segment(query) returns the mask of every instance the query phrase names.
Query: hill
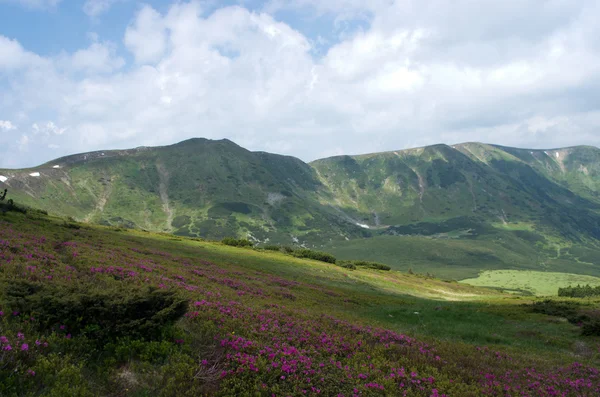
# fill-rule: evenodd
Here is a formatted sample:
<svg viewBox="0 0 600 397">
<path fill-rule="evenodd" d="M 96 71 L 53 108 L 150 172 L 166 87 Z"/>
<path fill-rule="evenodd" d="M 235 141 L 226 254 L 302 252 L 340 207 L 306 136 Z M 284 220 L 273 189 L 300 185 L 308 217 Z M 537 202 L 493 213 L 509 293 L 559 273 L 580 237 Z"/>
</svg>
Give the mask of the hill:
<svg viewBox="0 0 600 397">
<path fill-rule="evenodd" d="M 380 261 L 402 270 L 413 267 L 449 278 L 460 279 L 477 277 L 481 271 L 503 269 L 564 272 L 600 276 L 600 150 L 591 146 L 548 150 L 519 149 L 476 143 L 431 146 L 422 148 L 354 156 L 336 156 L 307 164 L 293 157 L 249 151 L 227 140 L 192 139 L 171 146 L 88 153 L 65 157 L 34 168 L 22 170 L 0 170 L 0 188 L 8 188 L 11 196 L 18 202 L 82 221 L 114 226 L 172 233 L 176 235 L 220 239 L 227 236 L 246 237 L 263 244 L 277 243 L 313 247 L 332 252 L 342 258 L 357 258 Z"/>
<path fill-rule="evenodd" d="M 600 391 L 597 321 L 596 300 L 536 301 L 471 286 L 402 273 L 364 269 L 350 270 L 332 264 L 299 259 L 281 253 L 248 248 L 236 248 L 192 238 L 85 224 L 47 216 L 34 209 L 25 214 L 9 211 L 0 218 L 0 357 L 0 395 L 88 396 L 307 395 L 365 395 L 449 396 L 562 395 L 597 396 Z"/>
</svg>

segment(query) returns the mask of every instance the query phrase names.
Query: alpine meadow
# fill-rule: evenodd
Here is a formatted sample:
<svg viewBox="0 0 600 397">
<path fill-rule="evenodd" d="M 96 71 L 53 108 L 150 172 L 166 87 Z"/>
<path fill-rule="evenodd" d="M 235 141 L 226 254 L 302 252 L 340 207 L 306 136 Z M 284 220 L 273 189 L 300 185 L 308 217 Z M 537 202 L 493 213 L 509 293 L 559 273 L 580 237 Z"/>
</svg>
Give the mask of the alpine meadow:
<svg viewBox="0 0 600 397">
<path fill-rule="evenodd" d="M 480 144 L 444 145 L 370 155 L 333 157 L 306 164 L 295 158 L 246 150 L 227 140 L 192 139 L 173 146 L 87 153 L 61 158 L 32 169 L 0 170 L 7 193 L 0 218 L 1 351 L 0 394 L 10 396 L 195 396 L 199 395 L 454 396 L 597 396 L 600 391 L 600 315 L 596 285 L 600 285 L 599 246 L 600 199 L 598 193 L 599 150 L 591 147 L 531 151 Z"/>
<path fill-rule="evenodd" d="M 600 0 L 0 0 L 0 397 L 600 397 Z"/>
</svg>

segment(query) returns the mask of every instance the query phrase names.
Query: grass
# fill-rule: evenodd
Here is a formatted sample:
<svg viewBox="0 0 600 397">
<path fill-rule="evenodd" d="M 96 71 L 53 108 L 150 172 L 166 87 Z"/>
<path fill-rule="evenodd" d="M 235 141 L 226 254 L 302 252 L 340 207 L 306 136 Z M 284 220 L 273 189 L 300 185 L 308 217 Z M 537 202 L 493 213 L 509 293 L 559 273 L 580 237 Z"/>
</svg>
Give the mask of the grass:
<svg viewBox="0 0 600 397">
<path fill-rule="evenodd" d="M 492 287 L 516 291 L 527 291 L 539 296 L 556 296 L 558 292 L 558 288 L 563 288 L 569 286 L 581 285 L 600 286 L 600 278 L 591 276 L 565 273 L 510 270 L 495 270 L 493 271 L 484 271 L 476 278 L 461 280 L 461 283 L 477 286 Z"/>
<path fill-rule="evenodd" d="M 27 282 L 64 291 L 61 299 L 69 299 L 68 291 L 128 291 L 148 287 L 171 290 L 190 304 L 185 316 L 164 330 L 160 338 L 89 341 L 86 332 L 59 328 L 43 330 L 36 325 L 43 313 L 29 317 L 29 313 L 14 315 L 5 291 L 0 290 L 0 336 L 6 336 L 16 348 L 27 342 L 30 349 L 5 351 L 0 371 L 1 395 L 138 395 L 297 395 L 302 394 L 351 395 L 356 388 L 361 395 L 443 395 L 456 396 L 505 395 L 485 378 L 493 375 L 502 387 L 530 387 L 533 395 L 546 395 L 546 389 L 535 389 L 526 368 L 535 367 L 542 383 L 569 392 L 568 378 L 588 378 L 593 385 L 577 394 L 590 397 L 598 391 L 594 372 L 599 363 L 600 338 L 580 336 L 579 327 L 545 315 L 532 313 L 527 305 L 536 298 L 516 297 L 494 290 L 394 271 L 350 270 L 331 264 L 292 257 L 276 252 L 234 247 L 215 242 L 169 235 L 80 224 L 74 229 L 62 220 L 31 211 L 27 215 L 9 213 L 0 219 L 0 285 Z"/>
</svg>

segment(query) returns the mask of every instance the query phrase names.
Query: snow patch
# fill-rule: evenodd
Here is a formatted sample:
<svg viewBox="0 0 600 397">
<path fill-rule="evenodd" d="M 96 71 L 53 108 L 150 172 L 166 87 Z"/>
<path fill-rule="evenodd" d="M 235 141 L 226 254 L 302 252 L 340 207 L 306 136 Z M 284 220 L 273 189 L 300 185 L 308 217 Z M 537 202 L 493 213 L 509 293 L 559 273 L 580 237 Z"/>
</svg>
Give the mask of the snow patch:
<svg viewBox="0 0 600 397">
<path fill-rule="evenodd" d="M 529 153 L 532 155 L 535 153 L 532 151 Z"/>
<path fill-rule="evenodd" d="M 40 173 L 38 172 L 35 172 L 28 174 L 33 177 L 40 177 Z"/>
<path fill-rule="evenodd" d="M 58 169 L 61 167 L 59 165 L 55 165 L 51 168 Z"/>
<path fill-rule="evenodd" d="M 543 152 L 547 155 L 548 155 L 550 154 L 546 151 Z"/>
<path fill-rule="evenodd" d="M 4 183 L 5 182 L 9 179 L 8 178 L 4 176 L 0 175 L 0 182 Z"/>
<path fill-rule="evenodd" d="M 555 153 L 556 157 L 556 158 L 560 158 L 560 153 L 558 152 Z"/>
<path fill-rule="evenodd" d="M 371 228 L 367 225 L 366 224 L 356 223 L 357 226 L 367 229 L 369 229 Z"/>
</svg>

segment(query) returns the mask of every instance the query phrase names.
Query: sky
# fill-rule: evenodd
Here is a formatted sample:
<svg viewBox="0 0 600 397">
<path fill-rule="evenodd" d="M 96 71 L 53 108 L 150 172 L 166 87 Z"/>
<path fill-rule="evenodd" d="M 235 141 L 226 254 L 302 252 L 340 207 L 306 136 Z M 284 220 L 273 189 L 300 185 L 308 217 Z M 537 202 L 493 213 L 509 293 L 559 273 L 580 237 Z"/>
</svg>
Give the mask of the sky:
<svg viewBox="0 0 600 397">
<path fill-rule="evenodd" d="M 439 143 L 450 144 L 473 141 L 531 148 L 553 148 L 586 144 L 600 147 L 600 15 L 600 3 L 596 0 L 213 0 L 198 1 L 74 0 L 0 0 L 0 168 L 31 167 L 64 155 L 97 150 L 169 145 L 192 137 L 227 138 L 249 149 L 292 155 L 307 161 L 329 156 L 396 150 Z"/>
</svg>

